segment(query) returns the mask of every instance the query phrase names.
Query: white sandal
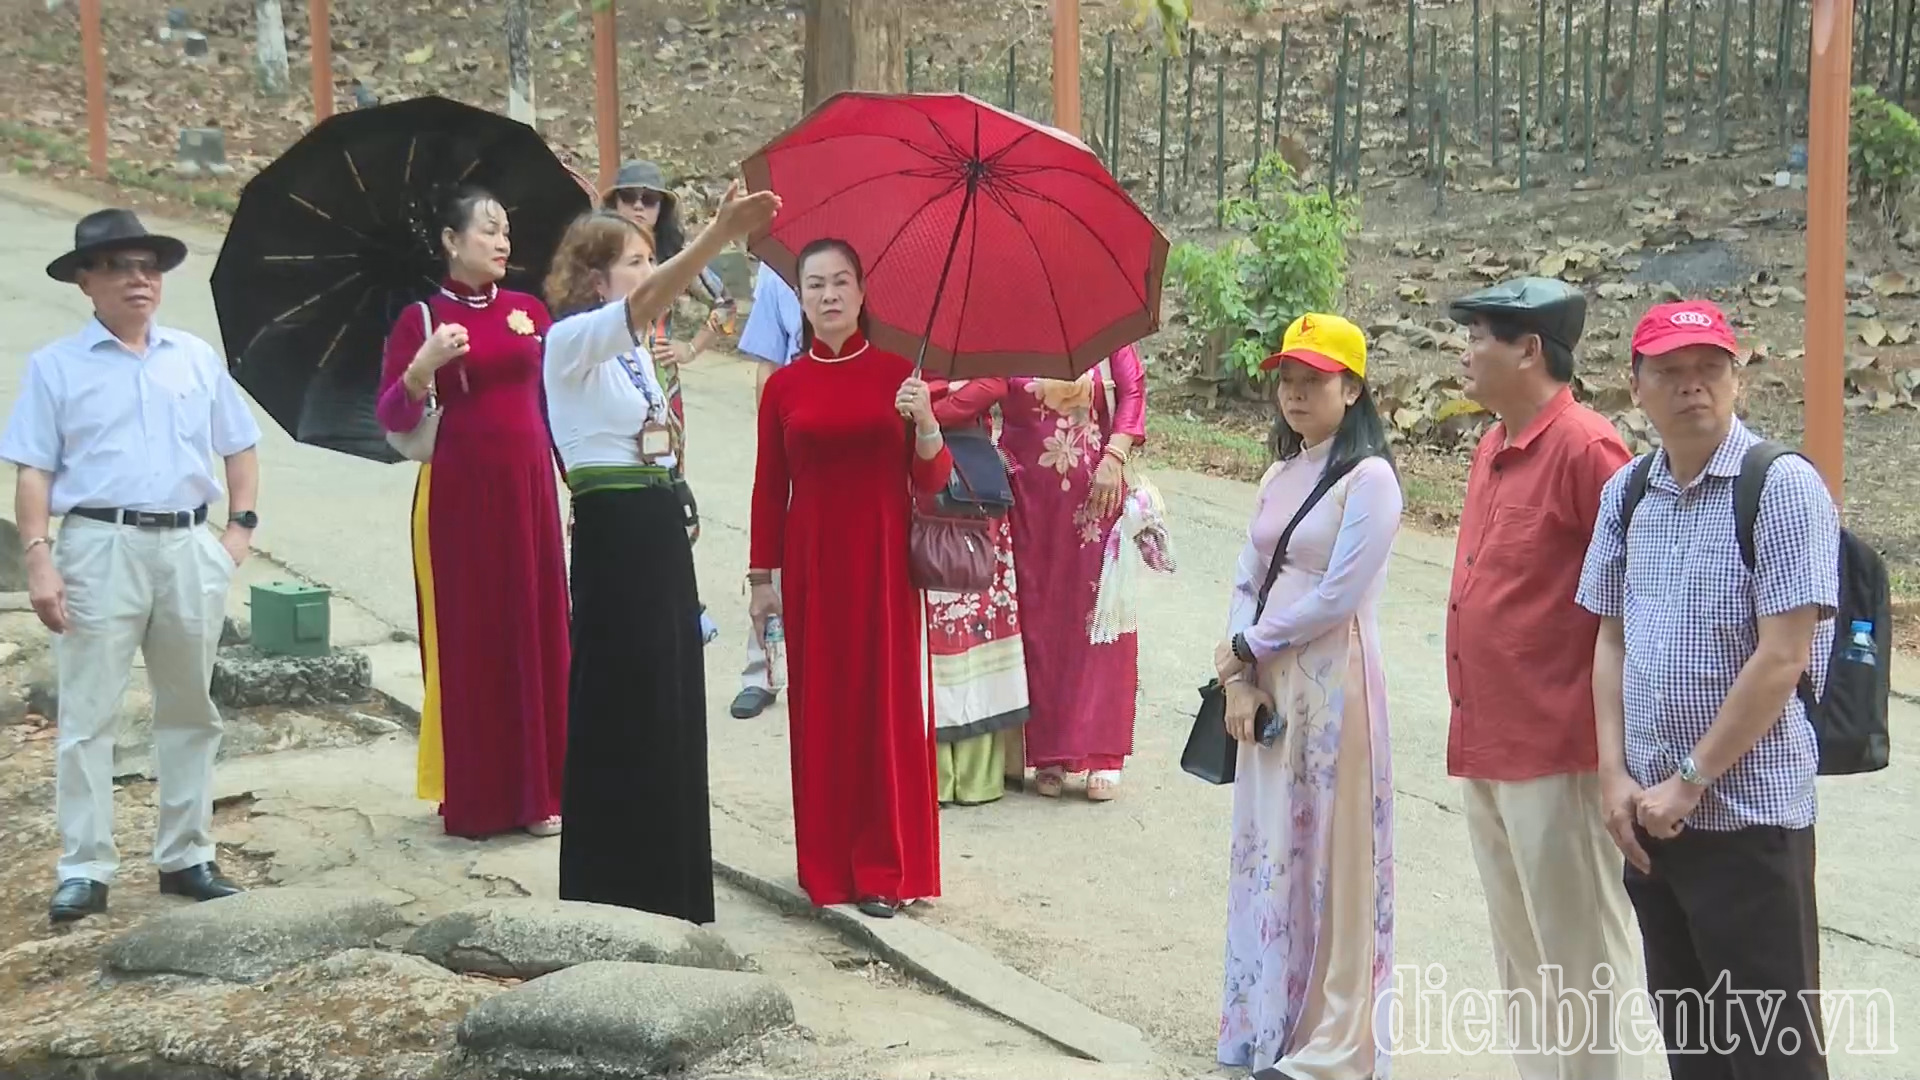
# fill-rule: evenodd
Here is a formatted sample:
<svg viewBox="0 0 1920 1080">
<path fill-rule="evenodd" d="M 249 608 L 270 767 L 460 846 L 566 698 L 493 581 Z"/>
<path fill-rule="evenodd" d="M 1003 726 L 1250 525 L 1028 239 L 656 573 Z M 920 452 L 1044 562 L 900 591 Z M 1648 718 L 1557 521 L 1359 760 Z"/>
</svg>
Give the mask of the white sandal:
<svg viewBox="0 0 1920 1080">
<path fill-rule="evenodd" d="M 559 835 L 562 830 L 562 818 L 556 815 L 526 826 L 525 831 L 534 836 L 545 838 Z"/>
<path fill-rule="evenodd" d="M 1121 772 L 1117 770 L 1094 770 L 1089 773 L 1086 791 L 1087 797 L 1090 801 L 1099 802 L 1112 801 L 1117 795 L 1121 780 Z"/>
</svg>

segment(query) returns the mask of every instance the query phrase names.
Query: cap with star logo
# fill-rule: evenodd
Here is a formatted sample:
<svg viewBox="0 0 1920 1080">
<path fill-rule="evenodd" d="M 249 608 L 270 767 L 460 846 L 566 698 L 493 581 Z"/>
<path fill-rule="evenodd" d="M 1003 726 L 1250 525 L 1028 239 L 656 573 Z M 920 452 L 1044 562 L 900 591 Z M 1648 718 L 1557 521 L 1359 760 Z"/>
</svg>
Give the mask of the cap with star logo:
<svg viewBox="0 0 1920 1080">
<path fill-rule="evenodd" d="M 1367 346 L 1364 333 L 1353 323 L 1337 315 L 1309 312 L 1295 320 L 1285 333 L 1280 351 L 1266 358 L 1260 366 L 1263 371 L 1275 370 L 1283 361 L 1292 360 L 1327 373 L 1350 372 L 1360 378 L 1365 378 Z"/>
</svg>

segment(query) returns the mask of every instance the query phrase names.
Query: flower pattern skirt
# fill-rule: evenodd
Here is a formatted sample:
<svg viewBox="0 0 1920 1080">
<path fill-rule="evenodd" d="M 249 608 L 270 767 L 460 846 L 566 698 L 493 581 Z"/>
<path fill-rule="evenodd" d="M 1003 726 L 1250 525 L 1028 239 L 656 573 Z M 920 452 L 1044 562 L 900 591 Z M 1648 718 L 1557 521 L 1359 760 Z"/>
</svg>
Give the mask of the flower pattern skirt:
<svg viewBox="0 0 1920 1080">
<path fill-rule="evenodd" d="M 1218 1060 L 1224 1064 L 1323 1080 L 1387 1080 L 1388 1064 L 1379 1005 L 1390 983 L 1392 930 L 1391 810 L 1382 673 L 1358 618 L 1346 628 L 1277 655 L 1262 665 L 1258 675 L 1288 727 L 1272 748 L 1242 744 L 1237 765 L 1229 887 L 1227 949 Z"/>
</svg>

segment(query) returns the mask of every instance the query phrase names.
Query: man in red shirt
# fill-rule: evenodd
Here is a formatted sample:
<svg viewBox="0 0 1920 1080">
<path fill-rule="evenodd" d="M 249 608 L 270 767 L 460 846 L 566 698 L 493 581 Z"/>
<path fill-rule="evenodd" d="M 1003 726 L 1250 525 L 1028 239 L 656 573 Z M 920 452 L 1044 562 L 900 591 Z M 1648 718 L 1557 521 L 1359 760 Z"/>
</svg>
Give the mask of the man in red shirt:
<svg viewBox="0 0 1920 1080">
<path fill-rule="evenodd" d="M 1611 1080 L 1631 1073 L 1633 1060 L 1615 1052 L 1620 1030 L 1612 1003 L 1636 986 L 1620 855 L 1606 832 L 1601 814 L 1592 683 L 1593 649 L 1600 621 L 1574 602 L 1603 487 L 1632 457 L 1610 422 L 1572 397 L 1573 350 L 1584 328 L 1585 300 L 1579 290 L 1553 279 L 1522 277 L 1456 300 L 1449 314 L 1469 329 L 1464 393 L 1498 418 L 1473 455 L 1449 596 L 1446 649 L 1451 708 L 1448 774 L 1463 779 L 1469 833 L 1488 905 L 1496 963 L 1510 998 L 1510 1046 L 1524 1080 Z"/>
</svg>

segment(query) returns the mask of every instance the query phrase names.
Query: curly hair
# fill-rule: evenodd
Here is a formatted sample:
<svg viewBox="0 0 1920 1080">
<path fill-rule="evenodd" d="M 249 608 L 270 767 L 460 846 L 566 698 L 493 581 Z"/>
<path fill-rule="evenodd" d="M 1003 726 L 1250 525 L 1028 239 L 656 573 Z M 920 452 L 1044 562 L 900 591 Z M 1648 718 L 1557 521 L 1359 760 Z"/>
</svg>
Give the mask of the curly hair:
<svg viewBox="0 0 1920 1080">
<path fill-rule="evenodd" d="M 637 234 L 645 239 L 650 249 L 654 247 L 655 239 L 651 230 L 611 211 L 597 210 L 579 216 L 568 228 L 554 254 L 544 285 L 545 299 L 556 320 L 599 305 L 603 302 L 593 280 L 595 272 L 605 273 L 621 258 L 631 237 Z"/>
</svg>

